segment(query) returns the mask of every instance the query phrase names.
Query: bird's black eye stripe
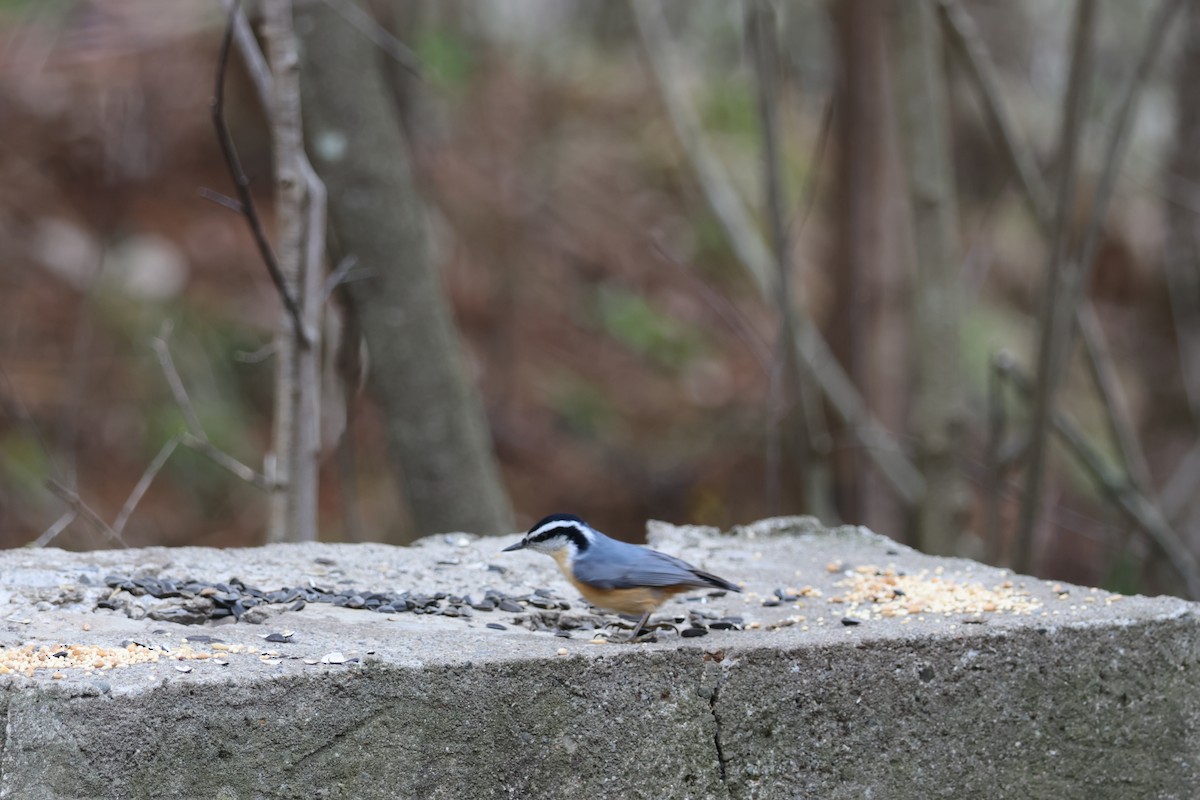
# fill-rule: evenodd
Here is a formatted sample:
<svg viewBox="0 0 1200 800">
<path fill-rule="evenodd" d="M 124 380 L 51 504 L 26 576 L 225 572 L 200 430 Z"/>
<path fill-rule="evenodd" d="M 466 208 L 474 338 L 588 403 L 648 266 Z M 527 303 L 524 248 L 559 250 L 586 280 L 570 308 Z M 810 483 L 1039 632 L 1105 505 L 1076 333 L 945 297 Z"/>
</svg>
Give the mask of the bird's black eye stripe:
<svg viewBox="0 0 1200 800">
<path fill-rule="evenodd" d="M 574 543 L 578 551 L 582 552 L 588 548 L 589 542 L 587 538 L 577 525 L 568 523 L 545 529 L 530 537 L 529 541 L 537 543 L 543 542 L 557 536 L 564 536 Z"/>
</svg>

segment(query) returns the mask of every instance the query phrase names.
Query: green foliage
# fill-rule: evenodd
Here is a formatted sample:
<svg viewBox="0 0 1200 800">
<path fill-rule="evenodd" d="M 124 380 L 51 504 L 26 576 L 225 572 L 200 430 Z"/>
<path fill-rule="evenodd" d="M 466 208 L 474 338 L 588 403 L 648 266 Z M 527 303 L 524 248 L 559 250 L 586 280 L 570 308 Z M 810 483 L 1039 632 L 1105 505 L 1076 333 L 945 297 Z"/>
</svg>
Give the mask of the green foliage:
<svg viewBox="0 0 1200 800">
<path fill-rule="evenodd" d="M 0 13 L 11 12 L 24 12 L 35 9 L 50 10 L 59 15 L 70 9 L 72 2 L 68 0 L 0 0 Z"/>
<path fill-rule="evenodd" d="M 22 432 L 11 431 L 0 440 L 0 472 L 6 485 L 21 495 L 34 494 L 41 492 L 44 477 L 53 473 L 41 445 L 34 439 Z"/>
<path fill-rule="evenodd" d="M 1143 588 L 1141 578 L 1142 566 L 1142 560 L 1128 553 L 1122 552 L 1114 558 L 1107 573 L 1103 579 L 1102 586 L 1109 591 L 1127 595 L 1140 594 Z"/>
<path fill-rule="evenodd" d="M 703 350 L 703 344 L 698 331 L 691 330 L 676 320 L 659 312 L 640 295 L 617 288 L 602 285 L 596 294 L 596 307 L 601 327 L 609 334 L 640 355 L 653 361 L 659 366 L 674 370 L 680 368 Z"/>
<path fill-rule="evenodd" d="M 1032 362 L 1031 354 L 1034 346 L 1033 334 L 1036 330 L 1036 325 L 1028 316 L 1004 307 L 976 303 L 961 319 L 962 374 L 967 382 L 967 390 L 971 395 L 985 399 L 993 355 L 1002 350 L 1012 352 L 1027 368 Z M 1025 418 L 1023 409 L 1009 415 L 1015 418 Z M 978 405 L 981 419 L 987 410 L 982 402 Z"/>
<path fill-rule="evenodd" d="M 722 280 L 734 278 L 744 272 L 732 250 L 724 228 L 708 208 L 704 207 L 692 216 L 692 229 L 696 236 L 696 260 L 712 277 Z"/>
<path fill-rule="evenodd" d="M 715 80 L 706 86 L 708 94 L 703 98 L 701 108 L 701 121 L 704 128 L 712 132 L 748 138 L 758 138 L 758 114 L 755 95 L 744 79 L 740 80 Z"/>
<path fill-rule="evenodd" d="M 617 415 L 605 391 L 576 373 L 562 372 L 552 377 L 548 391 L 551 406 L 571 430 L 593 437 L 603 436 L 616 424 Z"/>
<path fill-rule="evenodd" d="M 414 50 L 422 65 L 424 77 L 443 89 L 458 90 L 465 86 L 474 65 L 471 52 L 462 36 L 456 31 L 440 27 L 434 27 L 422 31 L 415 40 Z"/>
</svg>

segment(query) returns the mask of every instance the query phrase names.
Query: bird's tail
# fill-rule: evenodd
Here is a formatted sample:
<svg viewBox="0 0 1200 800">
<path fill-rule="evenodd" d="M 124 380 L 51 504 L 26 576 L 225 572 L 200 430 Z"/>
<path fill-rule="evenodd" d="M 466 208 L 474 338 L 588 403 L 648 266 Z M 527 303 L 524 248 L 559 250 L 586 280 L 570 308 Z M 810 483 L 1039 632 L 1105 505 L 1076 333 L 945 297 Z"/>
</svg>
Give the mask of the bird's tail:
<svg viewBox="0 0 1200 800">
<path fill-rule="evenodd" d="M 695 576 L 706 584 L 718 588 L 738 593 L 742 591 L 740 587 L 716 575 L 698 569 L 693 571 Z"/>
</svg>

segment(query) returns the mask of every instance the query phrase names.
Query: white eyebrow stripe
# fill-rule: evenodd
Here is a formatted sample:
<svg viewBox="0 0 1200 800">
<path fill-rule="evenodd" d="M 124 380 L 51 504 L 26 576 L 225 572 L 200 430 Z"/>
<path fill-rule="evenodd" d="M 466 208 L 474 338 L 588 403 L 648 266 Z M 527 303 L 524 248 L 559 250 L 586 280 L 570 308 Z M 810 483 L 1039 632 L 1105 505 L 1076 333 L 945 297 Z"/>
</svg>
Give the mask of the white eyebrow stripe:
<svg viewBox="0 0 1200 800">
<path fill-rule="evenodd" d="M 576 530 L 587 536 L 586 526 L 579 523 L 567 520 L 556 520 L 540 527 L 529 533 L 528 537 L 532 539 L 559 528 L 564 528 Z"/>
</svg>

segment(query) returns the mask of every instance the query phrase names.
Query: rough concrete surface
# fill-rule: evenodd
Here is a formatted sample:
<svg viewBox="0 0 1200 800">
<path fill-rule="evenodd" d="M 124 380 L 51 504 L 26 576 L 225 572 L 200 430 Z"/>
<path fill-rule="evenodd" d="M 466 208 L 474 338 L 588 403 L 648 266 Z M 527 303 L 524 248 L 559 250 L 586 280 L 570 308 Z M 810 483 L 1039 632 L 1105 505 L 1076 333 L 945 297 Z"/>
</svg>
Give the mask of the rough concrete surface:
<svg viewBox="0 0 1200 800">
<path fill-rule="evenodd" d="M 858 528 L 824 530 L 809 519 L 768 520 L 721 537 L 706 529 L 653 525 L 653 544 L 745 586 L 745 595 L 679 597 L 661 610 L 662 620 L 693 612 L 743 618 L 742 627 L 688 639 L 664 629 L 654 644 L 591 643 L 592 632 L 576 629 L 568 639 L 514 625 L 515 613 L 473 611 L 470 617 L 382 613 L 311 603 L 298 612 L 275 606 L 262 624 L 186 625 L 129 617 L 159 601 L 126 597 L 116 610 L 97 609 L 97 601 L 115 596 L 107 575 L 244 582 L 265 589 L 314 584 L 378 591 L 482 595 L 485 587 L 516 596 L 545 586 L 583 612 L 584 604 L 543 555 L 497 552 L 512 540 L 439 535 L 406 549 L 375 545 L 278 545 L 244 550 L 152 549 L 73 553 L 49 549 L 0 552 L 0 645 L 120 645 L 126 640 L 178 650 L 187 635 L 222 639 L 221 660 L 171 660 L 100 670 L 46 668 L 0 676 L 0 701 L 6 721 L 0 757 L 0 797 L 11 798 L 698 798 L 1192 798 L 1200 794 L 1200 635 L 1196 605 L 1171 598 L 1124 597 L 1016 576 L 964 560 L 928 558 Z M 855 574 L 929 579 L 943 588 L 994 587 L 1017 599 L 1017 613 L 960 592 L 954 612 L 903 608 L 915 590 L 895 591 L 896 616 L 880 616 L 880 604 L 849 602 Z M 336 651 L 346 663 L 319 663 Z M 285 643 L 263 637 L 290 631 Z"/>
</svg>

